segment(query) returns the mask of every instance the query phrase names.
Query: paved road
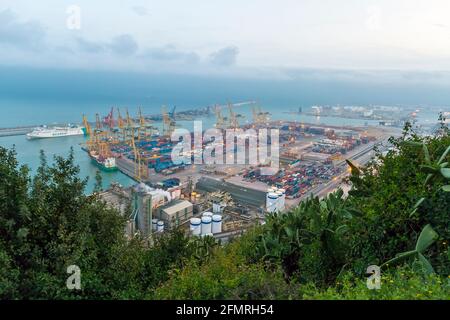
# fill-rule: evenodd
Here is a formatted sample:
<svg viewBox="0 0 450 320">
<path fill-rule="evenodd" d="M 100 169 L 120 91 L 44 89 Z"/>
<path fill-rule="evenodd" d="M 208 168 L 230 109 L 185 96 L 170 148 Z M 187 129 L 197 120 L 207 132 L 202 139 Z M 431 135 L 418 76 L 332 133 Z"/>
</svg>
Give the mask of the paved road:
<svg viewBox="0 0 450 320">
<path fill-rule="evenodd" d="M 329 193 L 332 192 L 342 185 L 344 178 L 349 175 L 350 172 L 347 169 L 347 165 L 344 159 L 341 162 L 337 163 L 337 166 L 342 168 L 343 172 L 330 181 L 317 186 L 306 193 L 295 201 L 291 201 L 290 206 L 291 207 L 298 205 L 301 201 L 306 199 L 312 195 L 320 197 L 320 198 L 325 196 Z M 379 144 L 380 142 L 373 143 L 372 143 L 367 146 L 362 150 L 357 152 L 351 156 L 347 158 L 356 162 L 360 165 L 364 165 L 368 163 L 373 157 L 374 153 L 373 149 L 375 145 Z M 384 143 L 387 140 L 383 140 Z"/>
</svg>

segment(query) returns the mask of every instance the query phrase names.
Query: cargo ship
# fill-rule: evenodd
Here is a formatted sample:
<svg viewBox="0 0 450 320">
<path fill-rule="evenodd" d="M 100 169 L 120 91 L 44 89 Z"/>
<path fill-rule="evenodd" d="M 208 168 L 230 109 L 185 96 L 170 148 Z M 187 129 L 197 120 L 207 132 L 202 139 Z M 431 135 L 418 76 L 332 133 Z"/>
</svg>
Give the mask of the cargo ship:
<svg viewBox="0 0 450 320">
<path fill-rule="evenodd" d="M 73 125 L 69 125 L 65 127 L 54 127 L 50 128 L 46 126 L 44 126 L 33 129 L 33 131 L 27 134 L 27 139 L 34 139 L 53 138 L 70 136 L 83 135 L 85 134 L 83 127 Z"/>
<path fill-rule="evenodd" d="M 116 159 L 113 157 L 104 157 L 100 155 L 97 152 L 93 151 L 88 152 L 88 153 L 93 163 L 99 167 L 102 171 L 109 172 L 113 172 L 118 170 L 118 168 L 116 164 Z"/>
</svg>

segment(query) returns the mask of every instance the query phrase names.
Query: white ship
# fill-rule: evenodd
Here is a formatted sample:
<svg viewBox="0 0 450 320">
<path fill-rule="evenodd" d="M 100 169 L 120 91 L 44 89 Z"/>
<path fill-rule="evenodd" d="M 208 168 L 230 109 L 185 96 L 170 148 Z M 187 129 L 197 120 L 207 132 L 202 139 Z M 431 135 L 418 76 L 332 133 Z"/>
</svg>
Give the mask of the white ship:
<svg viewBox="0 0 450 320">
<path fill-rule="evenodd" d="M 70 136 L 80 135 L 84 135 L 84 128 L 80 126 L 69 125 L 65 127 L 54 127 L 50 128 L 46 126 L 36 128 L 31 132 L 26 135 L 28 139 L 51 138 Z"/>
<path fill-rule="evenodd" d="M 450 124 L 450 112 L 444 112 L 443 115 L 445 119 L 444 123 L 449 124 Z"/>
</svg>

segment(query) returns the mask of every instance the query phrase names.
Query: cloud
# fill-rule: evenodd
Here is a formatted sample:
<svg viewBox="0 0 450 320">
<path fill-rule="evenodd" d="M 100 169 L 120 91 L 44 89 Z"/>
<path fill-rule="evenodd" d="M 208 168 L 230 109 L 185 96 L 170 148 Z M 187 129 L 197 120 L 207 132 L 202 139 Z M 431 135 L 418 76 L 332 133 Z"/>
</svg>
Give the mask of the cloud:
<svg viewBox="0 0 450 320">
<path fill-rule="evenodd" d="M 33 21 L 29 21 L 23 22 L 19 21 L 13 11 L 9 9 L 0 12 L 0 43 L 22 49 L 37 49 L 42 46 L 46 33 L 45 29 L 39 22 Z"/>
<path fill-rule="evenodd" d="M 122 56 L 128 56 L 132 55 L 136 53 L 138 49 L 138 45 L 134 38 L 130 35 L 128 34 L 125 34 L 114 37 L 111 42 L 108 46 L 111 51 L 116 54 Z"/>
<path fill-rule="evenodd" d="M 180 61 L 188 63 L 196 63 L 199 61 L 199 57 L 197 53 L 193 52 L 187 52 L 179 50 L 173 45 L 170 44 L 165 46 L 156 48 L 147 49 L 143 56 L 148 57 L 155 60 L 172 61 Z"/>
<path fill-rule="evenodd" d="M 76 39 L 78 47 L 83 51 L 89 53 L 99 53 L 104 51 L 105 49 L 103 45 L 95 42 L 84 39 L 80 37 L 79 37 Z"/>
<path fill-rule="evenodd" d="M 233 46 L 229 46 L 221 49 L 215 52 L 210 55 L 210 60 L 213 64 L 221 66 L 230 66 L 235 64 L 239 53 L 239 49 L 237 47 Z"/>
<path fill-rule="evenodd" d="M 134 6 L 131 8 L 134 13 L 140 16 L 147 16 L 148 14 L 148 9 L 146 7 L 142 6 Z"/>
</svg>

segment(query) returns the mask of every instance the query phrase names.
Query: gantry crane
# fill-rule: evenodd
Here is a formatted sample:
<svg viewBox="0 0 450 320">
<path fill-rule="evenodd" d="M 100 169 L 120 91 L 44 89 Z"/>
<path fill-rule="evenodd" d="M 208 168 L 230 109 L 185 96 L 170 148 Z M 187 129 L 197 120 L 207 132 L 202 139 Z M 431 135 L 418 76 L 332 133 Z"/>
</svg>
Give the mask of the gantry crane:
<svg viewBox="0 0 450 320">
<path fill-rule="evenodd" d="M 87 119 L 86 115 L 83 115 L 83 123 L 85 130 L 84 132 L 85 134 L 88 138 L 87 142 L 87 146 L 88 150 L 91 150 L 93 142 L 93 136 L 91 127 Z"/>
<path fill-rule="evenodd" d="M 91 127 L 87 119 L 86 115 L 83 115 L 83 123 L 85 130 L 85 135 L 87 136 L 91 136 L 92 132 Z"/>
<path fill-rule="evenodd" d="M 216 105 L 214 110 L 216 115 L 216 123 L 215 127 L 218 129 L 225 129 L 226 127 L 226 123 L 225 125 L 226 118 L 223 117 L 221 111 L 221 107 L 218 105 Z"/>
<path fill-rule="evenodd" d="M 131 141 L 132 138 L 135 138 L 136 134 L 139 129 L 139 125 L 136 125 L 133 120 L 130 116 L 127 108 L 126 111 L 126 129 L 125 131 L 126 135 L 125 140 L 127 141 Z"/>
<path fill-rule="evenodd" d="M 114 113 L 114 108 L 113 106 L 107 116 L 103 118 L 103 124 L 104 124 L 111 130 L 113 130 L 115 126 Z"/>
<path fill-rule="evenodd" d="M 141 107 L 139 107 L 139 121 L 138 136 L 138 140 L 143 140 L 148 138 L 152 136 L 154 127 L 151 124 L 148 120 L 146 120 L 142 113 Z"/>
<path fill-rule="evenodd" d="M 262 112 L 260 107 L 256 105 L 255 105 L 252 107 L 253 119 L 254 124 L 260 124 L 258 125 L 265 124 L 269 121 L 268 116 L 271 115 L 267 112 Z"/>
<path fill-rule="evenodd" d="M 143 160 L 140 152 L 135 143 L 135 138 L 136 137 L 132 136 L 130 142 L 130 146 L 132 147 L 134 155 L 134 177 L 137 181 L 141 182 L 144 178 L 148 178 L 148 164 Z"/>
<path fill-rule="evenodd" d="M 105 157 L 105 158 L 110 156 L 111 152 L 110 153 L 109 142 L 108 131 L 104 129 L 98 113 L 96 115 L 96 123 L 95 128 L 93 131 L 92 138 L 92 142 L 91 146 L 93 150 L 90 151 L 96 151 L 100 156 Z"/>
<path fill-rule="evenodd" d="M 126 140 L 126 126 L 125 121 L 122 117 L 119 109 L 117 109 L 118 113 L 118 118 L 117 122 L 118 128 L 118 134 L 122 135 L 121 136 L 121 140 L 124 141 Z"/>
<path fill-rule="evenodd" d="M 232 104 L 230 103 L 228 104 L 229 114 L 229 128 L 233 129 L 237 129 L 239 128 L 238 115 L 233 111 Z"/>
<path fill-rule="evenodd" d="M 85 134 L 89 137 L 87 143 L 87 148 L 90 153 L 95 153 L 103 157 L 107 157 L 111 154 L 109 146 L 108 135 L 107 131 L 103 130 L 103 127 L 101 123 L 100 118 L 98 114 L 96 114 L 96 122 L 95 127 L 96 128 L 92 129 L 85 115 L 83 115 L 83 122 L 85 129 Z"/>
<path fill-rule="evenodd" d="M 172 133 L 175 129 L 176 128 L 176 124 L 175 120 L 171 117 L 168 114 L 165 106 L 162 107 L 163 127 L 163 136 L 167 136 L 170 137 Z"/>
</svg>

